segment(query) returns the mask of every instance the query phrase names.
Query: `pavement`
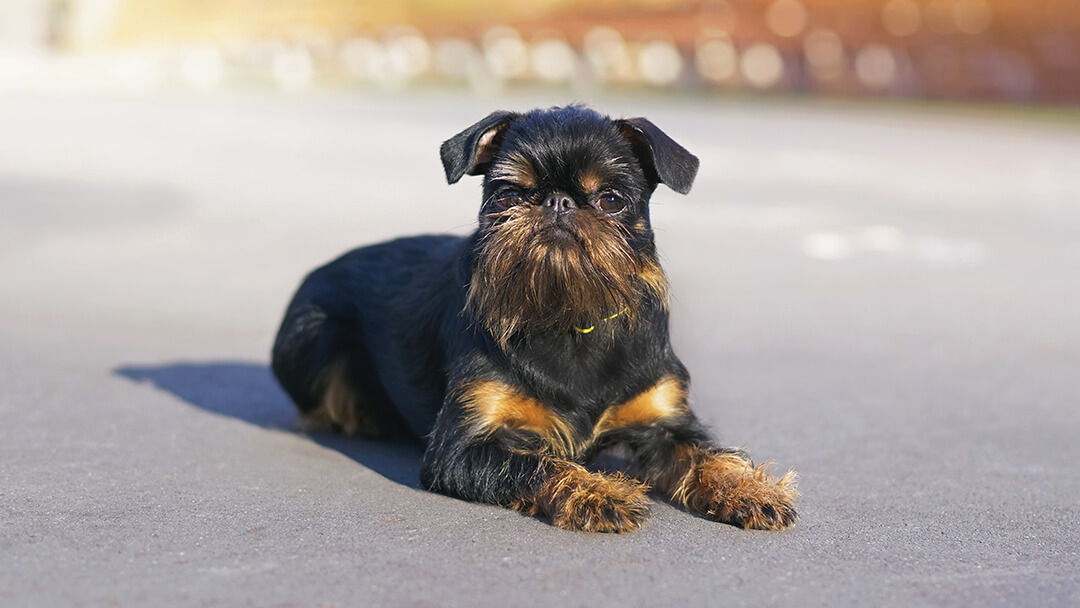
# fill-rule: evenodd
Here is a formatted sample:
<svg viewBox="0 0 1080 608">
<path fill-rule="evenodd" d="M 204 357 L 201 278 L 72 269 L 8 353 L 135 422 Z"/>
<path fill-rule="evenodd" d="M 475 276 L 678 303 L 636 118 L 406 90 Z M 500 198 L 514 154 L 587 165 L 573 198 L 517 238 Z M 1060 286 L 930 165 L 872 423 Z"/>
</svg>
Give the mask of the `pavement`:
<svg viewBox="0 0 1080 608">
<path fill-rule="evenodd" d="M 657 238 L 674 290 L 674 346 L 693 374 L 692 405 L 722 440 L 801 473 L 801 521 L 784 533 L 750 532 L 707 521 L 655 500 L 651 519 L 637 533 L 615 536 L 567 532 L 514 512 L 426 493 L 418 486 L 419 448 L 300 433 L 294 410 L 267 370 L 269 347 L 283 308 L 305 271 L 352 247 L 404 234 L 470 231 L 478 205 L 479 181 L 444 185 L 437 144 L 495 108 L 521 109 L 567 101 L 545 91 L 484 100 L 453 93 L 376 94 L 340 92 L 304 95 L 6 96 L 0 104 L 0 606 L 122 606 L 1079 606 L 1080 598 L 1080 270 L 1080 127 L 1018 116 L 788 101 L 617 96 L 595 98 L 592 105 L 613 115 L 646 115 L 703 160 L 699 180 L 687 198 L 661 189 L 653 201 Z"/>
</svg>

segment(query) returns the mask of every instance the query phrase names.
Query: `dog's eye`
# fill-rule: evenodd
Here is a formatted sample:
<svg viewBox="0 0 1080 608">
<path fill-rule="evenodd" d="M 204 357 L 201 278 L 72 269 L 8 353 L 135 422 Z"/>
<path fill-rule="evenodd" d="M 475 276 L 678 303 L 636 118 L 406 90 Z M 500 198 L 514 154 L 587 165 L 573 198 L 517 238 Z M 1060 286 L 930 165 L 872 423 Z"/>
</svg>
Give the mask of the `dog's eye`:
<svg viewBox="0 0 1080 608">
<path fill-rule="evenodd" d="M 596 206 L 602 211 L 608 214 L 616 214 L 624 210 L 626 206 L 625 200 L 619 195 L 613 192 L 605 192 L 599 196 L 596 202 Z"/>
<path fill-rule="evenodd" d="M 513 189 L 507 189 L 500 192 L 498 196 L 498 201 L 504 206 L 509 207 L 519 205 L 523 203 L 523 197 L 520 191 Z"/>
</svg>

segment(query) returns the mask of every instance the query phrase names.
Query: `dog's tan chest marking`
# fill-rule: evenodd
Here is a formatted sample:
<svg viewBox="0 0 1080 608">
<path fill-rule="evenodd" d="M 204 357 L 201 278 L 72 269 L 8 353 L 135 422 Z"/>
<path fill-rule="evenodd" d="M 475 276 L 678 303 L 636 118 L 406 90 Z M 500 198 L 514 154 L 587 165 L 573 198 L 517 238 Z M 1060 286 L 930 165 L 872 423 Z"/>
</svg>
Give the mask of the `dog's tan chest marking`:
<svg viewBox="0 0 1080 608">
<path fill-rule="evenodd" d="M 463 392 L 462 403 L 466 412 L 466 422 L 473 426 L 477 435 L 489 436 L 502 430 L 523 430 L 538 434 L 550 445 L 554 454 L 563 457 L 570 457 L 577 451 L 571 428 L 560 416 L 542 403 L 515 390 L 503 383 L 495 381 L 480 381 L 468 385 Z"/>
<path fill-rule="evenodd" d="M 594 436 L 614 429 L 638 426 L 648 426 L 662 420 L 687 415 L 685 383 L 673 376 L 667 376 L 646 391 L 623 403 L 607 409 L 594 426 Z"/>
</svg>

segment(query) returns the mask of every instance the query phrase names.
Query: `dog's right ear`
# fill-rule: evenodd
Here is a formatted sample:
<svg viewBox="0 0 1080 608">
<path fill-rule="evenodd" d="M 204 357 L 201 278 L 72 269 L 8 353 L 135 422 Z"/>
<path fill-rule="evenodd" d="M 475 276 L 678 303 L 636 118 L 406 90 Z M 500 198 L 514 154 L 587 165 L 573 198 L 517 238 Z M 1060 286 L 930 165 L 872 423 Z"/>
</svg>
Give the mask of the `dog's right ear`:
<svg viewBox="0 0 1080 608">
<path fill-rule="evenodd" d="M 699 168 L 699 159 L 673 140 L 649 120 L 640 117 L 618 120 L 614 122 L 630 144 L 652 186 L 662 182 L 680 194 L 687 194 L 690 190 Z"/>
<path fill-rule="evenodd" d="M 503 136 L 507 128 L 520 114 L 506 111 L 497 111 L 444 142 L 439 149 L 448 184 L 456 183 L 464 174 L 479 175 L 485 173 L 501 144 Z"/>
</svg>

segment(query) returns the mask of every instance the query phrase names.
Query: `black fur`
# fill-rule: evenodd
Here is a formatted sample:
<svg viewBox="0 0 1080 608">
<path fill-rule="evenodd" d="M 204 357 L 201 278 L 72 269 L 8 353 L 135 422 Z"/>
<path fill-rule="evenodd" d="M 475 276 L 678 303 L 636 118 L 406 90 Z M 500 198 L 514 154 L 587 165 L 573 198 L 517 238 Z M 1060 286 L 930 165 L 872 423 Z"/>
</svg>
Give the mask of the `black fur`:
<svg viewBox="0 0 1080 608">
<path fill-rule="evenodd" d="M 536 493 L 552 473 L 552 451 L 542 435 L 527 429 L 509 428 L 477 434 L 462 406 L 462 391 L 480 381 L 498 381 L 543 404 L 567 423 L 577 450 L 566 458 L 584 464 L 608 447 L 622 446 L 629 455 L 628 471 L 646 481 L 658 476 L 678 445 L 697 445 L 715 451 L 702 425 L 689 412 L 646 427 L 617 428 L 594 437 L 593 428 L 606 410 L 634 398 L 668 376 L 688 385 L 689 375 L 670 347 L 665 295 L 648 289 L 638 291 L 629 313 L 608 319 L 610 310 L 594 310 L 595 330 L 585 334 L 571 326 L 518 331 L 503 341 L 488 330 L 482 312 L 469 303 L 470 288 L 495 288 L 473 285 L 479 257 L 487 254 L 489 232 L 500 229 L 501 212 L 514 205 L 543 205 L 552 193 L 567 193 L 578 207 L 570 213 L 604 215 L 591 206 L 580 180 L 582 167 L 607 162 L 616 168 L 604 175 L 603 191 L 617 193 L 627 207 L 604 221 L 614 221 L 640 261 L 657 264 L 648 208 L 650 195 L 660 182 L 687 193 L 697 172 L 698 160 L 646 119 L 613 120 L 587 109 L 574 106 L 526 113 L 496 112 L 445 142 L 439 152 L 450 184 L 467 174 L 485 174 L 478 230 L 470 237 L 428 236 L 405 238 L 355 250 L 309 274 L 290 304 L 273 349 L 273 373 L 303 412 L 315 411 L 322 399 L 321 373 L 344 360 L 350 387 L 363 397 L 363 406 L 378 425 L 377 436 L 412 436 L 426 444 L 421 483 L 433 491 L 487 503 L 510 505 Z M 528 158 L 535 179 L 524 185 L 498 177 L 496 165 L 510 158 Z"/>
</svg>

